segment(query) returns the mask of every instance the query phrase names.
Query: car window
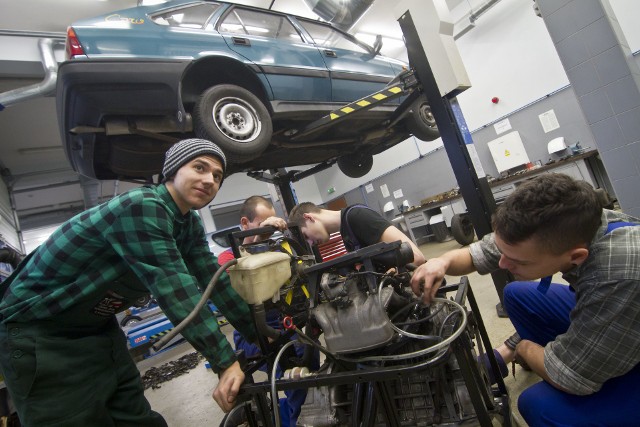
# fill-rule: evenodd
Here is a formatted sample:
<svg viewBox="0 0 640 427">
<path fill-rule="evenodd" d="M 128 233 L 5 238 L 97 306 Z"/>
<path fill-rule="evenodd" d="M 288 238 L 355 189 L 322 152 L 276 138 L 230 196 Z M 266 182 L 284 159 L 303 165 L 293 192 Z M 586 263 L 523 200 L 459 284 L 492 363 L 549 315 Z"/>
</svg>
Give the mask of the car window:
<svg viewBox="0 0 640 427">
<path fill-rule="evenodd" d="M 365 53 L 369 53 L 364 47 L 354 42 L 338 31 L 328 26 L 305 21 L 300 22 L 309 33 L 313 39 L 316 45 L 326 48 L 332 48 L 343 49 Z"/>
<path fill-rule="evenodd" d="M 151 16 L 151 18 L 156 24 L 176 27 L 202 29 L 209 18 L 220 6 L 220 4 L 214 3 L 207 3 L 187 6 L 159 13 Z"/>
<path fill-rule="evenodd" d="M 234 8 L 230 13 L 226 15 L 220 24 L 219 31 L 222 32 L 244 35 L 259 36 L 296 42 L 303 42 L 301 36 L 286 17 L 281 15 L 261 12 L 239 8 Z"/>
</svg>

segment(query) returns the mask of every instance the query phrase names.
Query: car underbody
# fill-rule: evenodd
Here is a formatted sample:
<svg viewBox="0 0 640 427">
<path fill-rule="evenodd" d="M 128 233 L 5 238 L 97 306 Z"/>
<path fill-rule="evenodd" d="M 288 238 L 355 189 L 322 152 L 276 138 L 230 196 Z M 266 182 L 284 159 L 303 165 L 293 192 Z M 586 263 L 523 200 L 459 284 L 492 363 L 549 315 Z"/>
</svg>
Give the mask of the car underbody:
<svg viewBox="0 0 640 427">
<path fill-rule="evenodd" d="M 264 101 L 264 95 L 256 96 L 258 86 L 214 85 L 211 89 L 222 88 L 232 101 L 212 113 L 210 105 L 189 93 L 176 76 L 183 75 L 189 65 L 188 61 L 85 61 L 71 61 L 61 65 L 58 86 L 58 103 L 59 121 L 67 155 L 73 167 L 81 174 L 99 179 L 117 179 L 148 182 L 159 173 L 166 150 L 178 140 L 195 136 L 208 138 L 219 144 L 229 140 L 234 143 L 229 150 L 223 146 L 230 163 L 228 173 L 261 171 L 321 163 L 332 164 L 342 159 L 338 166 L 349 176 L 362 176 L 371 169 L 372 157 L 410 137 L 411 133 L 401 116 L 408 113 L 407 99 L 380 102 L 336 120 L 331 119 L 311 129 L 308 127 L 345 108 L 343 103 L 290 101 L 286 100 Z M 262 147 L 252 147 L 253 141 L 239 139 L 247 126 L 245 119 L 256 129 L 259 125 L 270 127 L 269 140 L 260 143 Z M 266 102 L 262 114 L 253 113 L 257 107 Z M 244 103 L 243 96 L 253 102 Z M 208 128 L 201 122 L 209 120 Z M 438 136 L 436 128 L 432 138 Z"/>
</svg>

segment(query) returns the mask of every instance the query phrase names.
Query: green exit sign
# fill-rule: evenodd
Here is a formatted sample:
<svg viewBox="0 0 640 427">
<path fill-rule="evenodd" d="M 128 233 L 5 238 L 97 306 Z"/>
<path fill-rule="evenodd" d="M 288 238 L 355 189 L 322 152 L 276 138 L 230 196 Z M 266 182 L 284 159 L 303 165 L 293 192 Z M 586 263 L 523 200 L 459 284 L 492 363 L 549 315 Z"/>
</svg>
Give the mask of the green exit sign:
<svg viewBox="0 0 640 427">
<path fill-rule="evenodd" d="M 335 190 L 336 192 L 335 187 L 331 187 L 327 190 L 328 194 L 331 194 L 335 192 Z"/>
</svg>

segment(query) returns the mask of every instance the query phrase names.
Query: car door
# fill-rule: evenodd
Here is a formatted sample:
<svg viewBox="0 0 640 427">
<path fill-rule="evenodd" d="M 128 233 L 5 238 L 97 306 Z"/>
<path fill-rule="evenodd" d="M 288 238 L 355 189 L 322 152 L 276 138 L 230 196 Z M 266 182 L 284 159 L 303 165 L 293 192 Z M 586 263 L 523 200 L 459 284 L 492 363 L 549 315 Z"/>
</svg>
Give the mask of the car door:
<svg viewBox="0 0 640 427">
<path fill-rule="evenodd" d="M 395 75 L 393 68 L 385 58 L 374 54 L 366 48 L 348 36 L 328 25 L 302 19 L 297 20 L 313 39 L 325 62 L 330 73 L 332 88 L 332 102 L 350 102 L 368 95 L 382 89 Z"/>
<path fill-rule="evenodd" d="M 261 68 L 273 92 L 274 100 L 305 101 L 330 101 L 331 94 L 329 73 L 321 55 L 314 45 L 306 42 L 302 35 L 292 24 L 288 17 L 283 14 L 240 7 L 231 7 L 221 18 L 215 27 L 224 38 L 230 49 L 243 56 Z"/>
</svg>

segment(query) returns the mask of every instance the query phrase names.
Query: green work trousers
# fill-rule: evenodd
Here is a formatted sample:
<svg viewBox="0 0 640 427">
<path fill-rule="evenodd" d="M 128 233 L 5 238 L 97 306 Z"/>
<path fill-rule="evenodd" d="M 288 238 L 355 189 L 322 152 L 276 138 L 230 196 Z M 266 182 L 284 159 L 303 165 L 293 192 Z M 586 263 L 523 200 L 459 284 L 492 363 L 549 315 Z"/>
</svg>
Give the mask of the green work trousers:
<svg viewBox="0 0 640 427">
<path fill-rule="evenodd" d="M 161 415 L 151 410 L 150 406 L 144 395 L 140 374 L 128 352 L 125 337 L 113 318 L 98 326 L 62 326 L 51 321 L 34 321 L 27 323 L 14 323 L 0 324 L 0 365 L 7 387 L 17 409 L 22 425 L 26 427 L 72 427 L 143 426 L 164 427 L 168 426 Z"/>
</svg>

